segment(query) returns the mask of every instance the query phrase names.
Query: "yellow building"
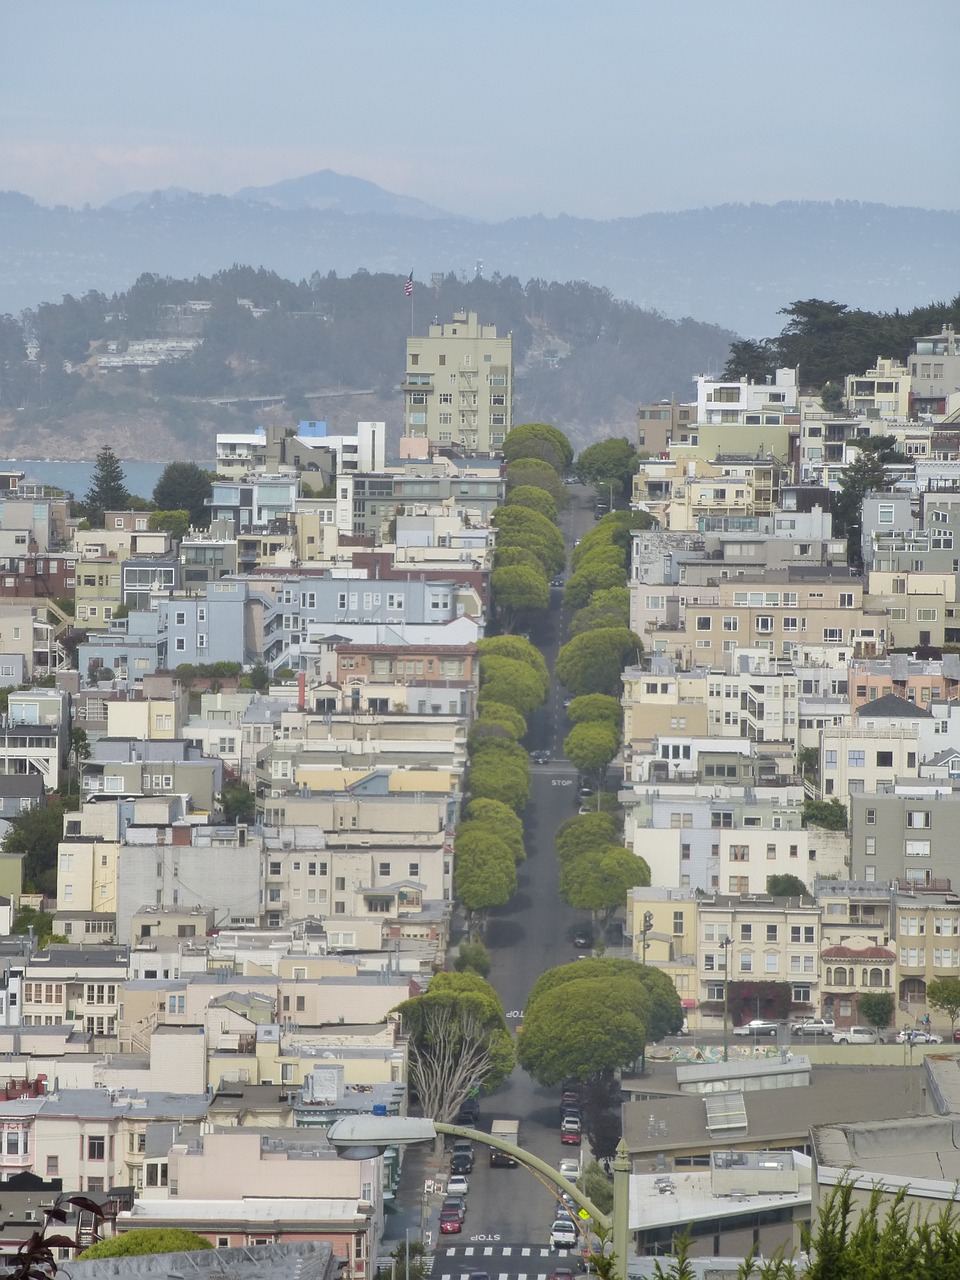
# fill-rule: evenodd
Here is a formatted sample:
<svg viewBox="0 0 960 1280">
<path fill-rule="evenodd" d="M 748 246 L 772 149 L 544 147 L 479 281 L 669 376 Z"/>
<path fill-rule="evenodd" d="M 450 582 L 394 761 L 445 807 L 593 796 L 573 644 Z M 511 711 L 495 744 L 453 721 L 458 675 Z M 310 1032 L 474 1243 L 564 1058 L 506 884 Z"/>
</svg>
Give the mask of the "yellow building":
<svg viewBox="0 0 960 1280">
<path fill-rule="evenodd" d="M 77 562 L 75 596 L 75 619 L 87 630 L 107 630 L 111 620 L 122 601 L 121 566 L 117 558 L 97 556 L 82 556 Z"/>
</svg>

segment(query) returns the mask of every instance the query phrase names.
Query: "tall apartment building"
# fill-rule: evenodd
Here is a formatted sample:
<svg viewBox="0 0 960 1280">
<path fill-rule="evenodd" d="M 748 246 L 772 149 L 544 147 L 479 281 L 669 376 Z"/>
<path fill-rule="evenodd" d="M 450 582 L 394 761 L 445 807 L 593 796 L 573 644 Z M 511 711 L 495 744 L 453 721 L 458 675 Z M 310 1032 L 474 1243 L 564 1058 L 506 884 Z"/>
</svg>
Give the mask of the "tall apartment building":
<svg viewBox="0 0 960 1280">
<path fill-rule="evenodd" d="M 512 425 L 513 385 L 512 335 L 498 337 L 495 325 L 481 325 L 475 312 L 455 314 L 450 324 L 430 324 L 427 337 L 410 337 L 407 341 L 406 370 L 404 381 L 404 426 L 400 452 L 409 457 L 426 457 L 433 447 L 446 445 L 473 453 L 489 453 L 499 449 Z"/>
</svg>

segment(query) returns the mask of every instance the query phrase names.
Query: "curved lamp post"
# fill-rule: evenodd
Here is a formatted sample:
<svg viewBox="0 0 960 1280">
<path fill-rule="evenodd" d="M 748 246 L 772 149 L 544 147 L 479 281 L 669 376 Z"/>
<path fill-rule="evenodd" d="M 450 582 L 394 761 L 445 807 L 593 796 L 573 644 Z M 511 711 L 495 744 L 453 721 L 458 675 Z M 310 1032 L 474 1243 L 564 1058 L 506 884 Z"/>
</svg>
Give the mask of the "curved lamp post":
<svg viewBox="0 0 960 1280">
<path fill-rule="evenodd" d="M 539 1173 L 567 1193 L 610 1236 L 615 1257 L 615 1273 L 617 1280 L 626 1280 L 627 1268 L 630 1162 L 626 1145 L 621 1137 L 612 1165 L 614 1202 L 611 1215 L 603 1214 L 582 1191 L 546 1162 L 524 1149 L 474 1129 L 417 1117 L 359 1115 L 336 1120 L 327 1131 L 327 1139 L 341 1158 L 361 1160 L 381 1155 L 390 1147 L 435 1140 L 438 1134 L 464 1138 L 511 1155 L 521 1164 Z"/>
</svg>

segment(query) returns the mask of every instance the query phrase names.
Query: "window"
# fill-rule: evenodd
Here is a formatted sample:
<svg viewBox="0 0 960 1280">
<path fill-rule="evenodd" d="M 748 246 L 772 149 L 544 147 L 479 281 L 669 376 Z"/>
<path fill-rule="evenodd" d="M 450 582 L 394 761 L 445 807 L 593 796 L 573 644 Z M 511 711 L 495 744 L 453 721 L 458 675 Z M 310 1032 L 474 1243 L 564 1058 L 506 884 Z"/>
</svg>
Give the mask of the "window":
<svg viewBox="0 0 960 1280">
<path fill-rule="evenodd" d="M 747 942 L 752 941 L 752 924 L 741 924 L 740 929 L 740 942 Z"/>
<path fill-rule="evenodd" d="M 904 851 L 905 857 L 909 857 L 930 858 L 931 842 L 928 840 L 906 840 Z"/>
<path fill-rule="evenodd" d="M 334 884 L 335 891 L 345 891 L 345 877 L 336 877 Z"/>
<path fill-rule="evenodd" d="M 774 924 L 768 924 L 766 927 L 766 942 L 778 942 L 778 925 Z"/>
<path fill-rule="evenodd" d="M 739 618 L 736 616 L 723 616 L 723 630 L 727 632 L 738 632 Z"/>
<path fill-rule="evenodd" d="M 848 766 L 861 768 L 865 767 L 865 750 L 850 750 L 848 753 Z"/>
<path fill-rule="evenodd" d="M 792 984 L 792 998 L 794 1003 L 801 1004 L 809 1004 L 811 1000 L 811 986 L 808 984 Z"/>
<path fill-rule="evenodd" d="M 876 754 L 876 764 L 878 768 L 893 768 L 893 751 L 878 751 Z"/>
<path fill-rule="evenodd" d="M 722 1001 L 724 998 L 724 993 L 725 987 L 723 983 L 708 983 L 706 986 L 706 999 L 709 1001 Z"/>
<path fill-rule="evenodd" d="M 828 749 L 824 751 L 824 763 L 826 768 L 835 768 L 837 764 L 837 751 L 834 749 Z"/>
<path fill-rule="evenodd" d="M 750 952 L 742 952 L 739 953 L 739 969 L 741 973 L 746 973 L 753 972 L 754 967 L 753 962 L 753 954 Z"/>
<path fill-rule="evenodd" d="M 907 816 L 907 826 L 914 829 L 923 828 L 929 828 L 931 824 L 931 818 L 930 811 L 908 811 Z"/>
<path fill-rule="evenodd" d="M 59 1159 L 58 1155 L 48 1155 L 46 1158 L 46 1177 L 59 1176 Z"/>
<path fill-rule="evenodd" d="M 91 1160 L 103 1160 L 105 1157 L 105 1147 L 106 1149 L 105 1137 L 101 1136 L 90 1136 L 87 1140 L 87 1158 Z"/>
<path fill-rule="evenodd" d="M 876 825 L 876 808 L 867 808 L 864 812 L 864 820 L 866 825 Z"/>
<path fill-rule="evenodd" d="M 705 615 L 696 617 L 696 631 L 711 631 L 711 617 L 708 615 Z"/>
</svg>

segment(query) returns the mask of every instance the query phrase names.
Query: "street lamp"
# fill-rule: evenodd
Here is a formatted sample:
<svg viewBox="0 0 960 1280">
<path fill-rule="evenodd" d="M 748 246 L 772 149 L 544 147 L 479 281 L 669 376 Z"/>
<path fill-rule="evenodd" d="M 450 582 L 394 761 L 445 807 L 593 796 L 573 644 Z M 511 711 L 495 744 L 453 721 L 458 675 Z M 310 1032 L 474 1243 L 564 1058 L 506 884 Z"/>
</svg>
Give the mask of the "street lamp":
<svg viewBox="0 0 960 1280">
<path fill-rule="evenodd" d="M 627 1146 L 621 1137 L 612 1163 L 614 1200 L 612 1215 L 603 1214 L 575 1183 L 570 1182 L 550 1165 L 528 1151 L 487 1133 L 470 1128 L 417 1117 L 358 1115 L 336 1120 L 327 1131 L 327 1138 L 339 1157 L 356 1160 L 368 1159 L 384 1154 L 388 1148 L 417 1142 L 434 1141 L 438 1134 L 464 1138 L 513 1156 L 519 1164 L 539 1173 L 571 1197 L 593 1220 L 597 1226 L 611 1237 L 616 1268 L 611 1280 L 627 1280 L 627 1255 L 629 1236 L 629 1176 L 631 1168 Z"/>
<path fill-rule="evenodd" d="M 729 979 L 729 949 L 733 941 L 732 936 L 726 935 L 720 944 L 723 951 L 724 959 L 723 1019 L 723 1061 L 728 1062 L 728 1001 Z"/>
<path fill-rule="evenodd" d="M 642 946 L 641 965 L 646 966 L 646 953 L 648 945 L 647 940 L 647 933 L 652 928 L 654 920 L 652 911 L 645 911 L 643 916 L 642 931 Z"/>
</svg>

